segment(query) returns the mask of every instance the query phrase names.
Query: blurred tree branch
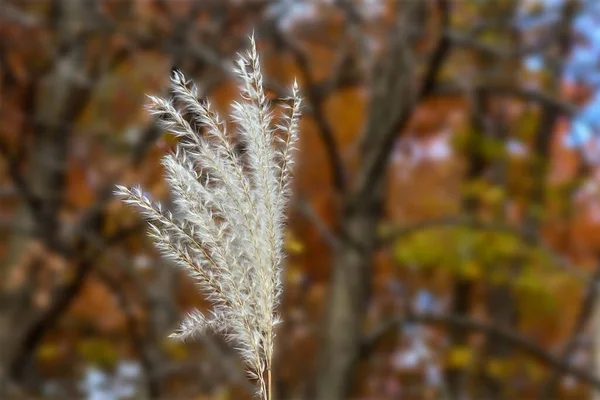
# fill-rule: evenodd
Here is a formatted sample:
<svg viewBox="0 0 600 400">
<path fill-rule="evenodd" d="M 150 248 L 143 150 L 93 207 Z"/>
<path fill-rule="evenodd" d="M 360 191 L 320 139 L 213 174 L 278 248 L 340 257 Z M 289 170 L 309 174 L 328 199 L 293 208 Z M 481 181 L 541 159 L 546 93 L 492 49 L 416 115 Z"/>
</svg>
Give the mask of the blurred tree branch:
<svg viewBox="0 0 600 400">
<path fill-rule="evenodd" d="M 492 323 L 478 320 L 467 317 L 450 314 L 426 313 L 410 313 L 404 316 L 392 318 L 382 323 L 369 334 L 364 341 L 362 355 L 365 356 L 373 351 L 378 341 L 389 332 L 404 326 L 417 323 L 436 325 L 444 325 L 450 327 L 459 327 L 463 329 L 479 331 L 496 338 L 500 338 L 520 350 L 563 373 L 571 375 L 581 380 L 600 388 L 600 378 L 596 377 L 588 370 L 576 367 L 561 357 L 554 356 L 549 352 L 541 347 L 534 341 L 517 334 L 513 329 L 497 326 Z"/>
<path fill-rule="evenodd" d="M 121 282 L 104 271 L 100 269 L 96 269 L 95 274 L 100 280 L 116 297 L 121 312 L 125 315 L 126 323 L 132 346 L 139 358 L 146 378 L 147 394 L 149 398 L 158 398 L 162 392 L 161 385 L 162 380 L 155 378 L 154 370 L 157 368 L 158 362 L 156 358 L 156 350 L 149 346 L 148 340 L 139 327 L 140 323 L 135 314 L 132 303 L 128 298 Z"/>
<path fill-rule="evenodd" d="M 441 96 L 453 96 L 460 95 L 472 90 L 479 90 L 483 93 L 493 96 L 505 96 L 514 97 L 529 102 L 537 103 L 546 107 L 552 107 L 558 112 L 567 117 L 572 117 L 575 113 L 577 109 L 576 105 L 570 103 L 556 96 L 536 88 L 528 88 L 520 86 L 504 84 L 481 82 L 483 83 L 471 82 L 465 84 L 458 82 L 441 82 L 435 90 L 435 94 Z"/>
<path fill-rule="evenodd" d="M 307 199 L 300 198 L 294 202 L 294 208 L 302 215 L 314 224 L 321 237 L 334 249 L 339 248 L 340 244 L 340 239 L 327 225 L 323 219 L 319 216 L 314 208 L 310 204 Z"/>
<path fill-rule="evenodd" d="M 357 202 L 373 191 L 378 181 L 378 177 L 382 176 L 393 147 L 393 143 L 402 132 L 412 113 L 416 104 L 431 93 L 437 84 L 437 78 L 445 59 L 449 56 L 450 46 L 447 38 L 443 34 L 439 39 L 436 47 L 431 55 L 422 80 L 414 95 L 411 70 L 414 61 L 407 51 L 410 44 L 402 42 L 395 31 L 391 38 L 391 53 L 389 62 L 395 70 L 391 73 L 394 77 L 393 81 L 387 81 L 386 71 L 374 71 L 375 77 L 369 115 L 369 123 L 375 125 L 366 127 L 366 132 L 381 131 L 380 135 L 366 135 L 370 138 L 363 142 L 366 147 L 363 157 L 361 170 L 357 179 L 356 192 L 358 193 Z M 437 0 L 437 6 L 441 17 L 442 25 L 439 30 L 444 30 L 450 20 L 450 3 L 445 0 Z"/>
<path fill-rule="evenodd" d="M 275 31 L 278 39 L 292 54 L 300 70 L 303 83 L 302 87 L 308 99 L 312 111 L 312 115 L 319 127 L 319 132 L 328 156 L 333 179 L 333 186 L 341 195 L 346 191 L 346 173 L 339 150 L 339 146 L 333 132 L 331 125 L 325 116 L 323 103 L 325 99 L 323 90 L 320 90 L 316 83 L 310 68 L 310 62 L 307 54 L 295 43 L 279 32 Z M 344 66 L 344 62 L 338 62 L 337 67 L 330 82 L 327 85 L 332 88 L 338 88 L 340 81 L 340 76 Z M 345 56 L 345 52 L 342 48 L 339 58 L 343 60 Z"/>
<path fill-rule="evenodd" d="M 599 290 L 598 286 L 600 281 L 600 267 L 597 267 L 593 277 L 590 281 L 586 289 L 577 314 L 577 318 L 569 336 L 565 341 L 560 352 L 559 358 L 565 363 L 569 363 L 571 356 L 580 345 L 581 339 L 585 332 L 586 327 L 594 315 Z M 539 398 L 545 399 L 554 397 L 561 374 L 566 372 L 558 368 L 554 368 L 545 381 L 542 383 Z M 592 330 L 591 335 L 596 334 Z"/>
</svg>

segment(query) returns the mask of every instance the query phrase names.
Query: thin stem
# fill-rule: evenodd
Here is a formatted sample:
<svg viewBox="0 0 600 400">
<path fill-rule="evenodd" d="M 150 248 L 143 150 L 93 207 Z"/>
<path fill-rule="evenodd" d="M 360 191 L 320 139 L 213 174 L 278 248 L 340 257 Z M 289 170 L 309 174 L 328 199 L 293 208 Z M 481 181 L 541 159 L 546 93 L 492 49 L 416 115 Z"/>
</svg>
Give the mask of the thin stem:
<svg viewBox="0 0 600 400">
<path fill-rule="evenodd" d="M 259 382 L 262 396 L 260 397 L 264 400 L 269 400 L 267 387 L 266 384 L 264 377 L 264 372 L 260 375 Z"/>
<path fill-rule="evenodd" d="M 273 400 L 272 391 L 272 375 L 270 367 L 267 371 L 268 389 L 268 400 Z"/>
</svg>

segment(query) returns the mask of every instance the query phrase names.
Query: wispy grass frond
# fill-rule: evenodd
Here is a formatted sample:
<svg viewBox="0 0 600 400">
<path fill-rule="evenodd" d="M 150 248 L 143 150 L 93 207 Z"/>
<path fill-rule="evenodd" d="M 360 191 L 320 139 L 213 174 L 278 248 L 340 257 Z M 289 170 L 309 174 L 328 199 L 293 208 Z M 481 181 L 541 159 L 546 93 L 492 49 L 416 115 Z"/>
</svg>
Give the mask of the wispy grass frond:
<svg viewBox="0 0 600 400">
<path fill-rule="evenodd" d="M 280 270 L 283 258 L 285 211 L 289 194 L 295 144 L 297 140 L 301 101 L 296 82 L 292 87 L 291 105 L 286 106 L 286 116 L 275 126 L 272 108 L 264 92 L 258 52 L 253 37 L 250 51 L 239 59 L 235 71 L 240 79 L 241 101 L 233 103 L 231 117 L 237 128 L 232 134 L 227 132 L 225 124 L 207 102 L 197 99 L 197 89 L 178 71 L 171 78 L 173 98 L 168 100 L 150 96 L 150 112 L 157 117 L 163 127 L 181 139 L 176 151 L 163 159 L 167 180 L 171 188 L 175 208 L 173 213 L 150 201 L 139 188 L 131 189 L 119 186 L 117 192 L 127 204 L 137 206 L 150 225 L 150 235 L 159 251 L 189 273 L 214 305 L 208 316 L 196 310 L 189 314 L 172 337 L 186 339 L 208 331 L 223 334 L 234 343 L 248 367 L 249 374 L 260 382 L 259 394 L 268 399 L 269 389 L 264 374 L 270 375 L 274 335 L 273 328 L 279 321 L 276 310 L 281 290 Z"/>
</svg>

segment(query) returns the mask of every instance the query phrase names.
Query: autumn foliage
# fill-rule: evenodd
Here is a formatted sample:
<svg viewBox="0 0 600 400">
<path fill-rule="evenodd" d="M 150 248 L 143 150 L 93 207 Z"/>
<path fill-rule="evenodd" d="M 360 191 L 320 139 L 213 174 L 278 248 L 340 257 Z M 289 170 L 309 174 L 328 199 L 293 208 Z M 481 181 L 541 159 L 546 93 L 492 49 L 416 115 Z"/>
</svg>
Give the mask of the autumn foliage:
<svg viewBox="0 0 600 400">
<path fill-rule="evenodd" d="M 596 281 L 599 271 L 600 217 L 595 65 L 585 57 L 595 51 L 591 18 L 599 13 L 593 1 L 482 1 L 458 0 L 301 1 L 235 0 L 209 1 L 90 1 L 3 1 L 0 13 L 0 398 L 71 398 L 103 393 L 110 398 L 251 399 L 255 389 L 234 349 L 219 337 L 204 334 L 195 342 L 180 343 L 167 338 L 187 311 L 210 309 L 210 304 L 186 275 L 175 269 L 154 249 L 141 219 L 112 195 L 116 184 L 143 186 L 147 198 L 175 210 L 161 159 L 174 150 L 180 139 L 160 127 L 144 110 L 148 95 L 168 98 L 170 72 L 177 68 L 198 84 L 198 96 L 226 116 L 239 95 L 232 67 L 238 53 L 248 48 L 248 35 L 254 32 L 259 50 L 266 94 L 279 114 L 295 77 L 304 101 L 287 229 L 283 238 L 285 253 L 284 292 L 273 360 L 275 399 L 312 398 L 327 392 L 339 398 L 381 399 L 460 398 L 582 398 L 600 386 Z"/>
</svg>

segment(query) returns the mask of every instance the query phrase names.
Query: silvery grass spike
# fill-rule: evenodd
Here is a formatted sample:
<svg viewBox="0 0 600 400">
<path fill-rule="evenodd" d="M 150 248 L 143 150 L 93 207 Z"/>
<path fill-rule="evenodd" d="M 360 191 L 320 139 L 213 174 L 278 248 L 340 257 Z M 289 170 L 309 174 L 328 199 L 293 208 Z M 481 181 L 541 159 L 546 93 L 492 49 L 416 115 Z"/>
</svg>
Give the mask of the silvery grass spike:
<svg viewBox="0 0 600 400">
<path fill-rule="evenodd" d="M 237 128 L 233 133 L 226 133 L 225 124 L 207 102 L 198 101 L 196 88 L 178 71 L 174 72 L 171 79 L 173 98 L 168 100 L 150 96 L 150 112 L 157 117 L 164 128 L 180 138 L 175 152 L 164 157 L 163 161 L 175 206 L 174 214 L 149 200 L 140 188 L 129 189 L 118 185 L 117 193 L 125 203 L 138 207 L 149 224 L 151 237 L 160 252 L 188 272 L 198 283 L 202 291 L 212 304 L 209 314 L 192 311 L 171 336 L 184 339 L 210 331 L 224 336 L 235 344 L 251 377 L 259 383 L 257 394 L 264 399 L 271 399 L 271 372 L 275 324 L 279 323 L 277 308 L 282 289 L 281 278 L 286 204 L 290 194 L 290 179 L 294 162 L 293 155 L 297 139 L 301 101 L 295 81 L 290 104 L 285 105 L 285 115 L 275 123 L 275 117 L 263 89 L 263 81 L 255 42 L 252 36 L 250 51 L 240 57 L 234 70 L 240 81 L 241 101 L 233 103 L 231 117 Z M 238 151 L 235 144 L 240 144 L 244 151 Z"/>
</svg>

